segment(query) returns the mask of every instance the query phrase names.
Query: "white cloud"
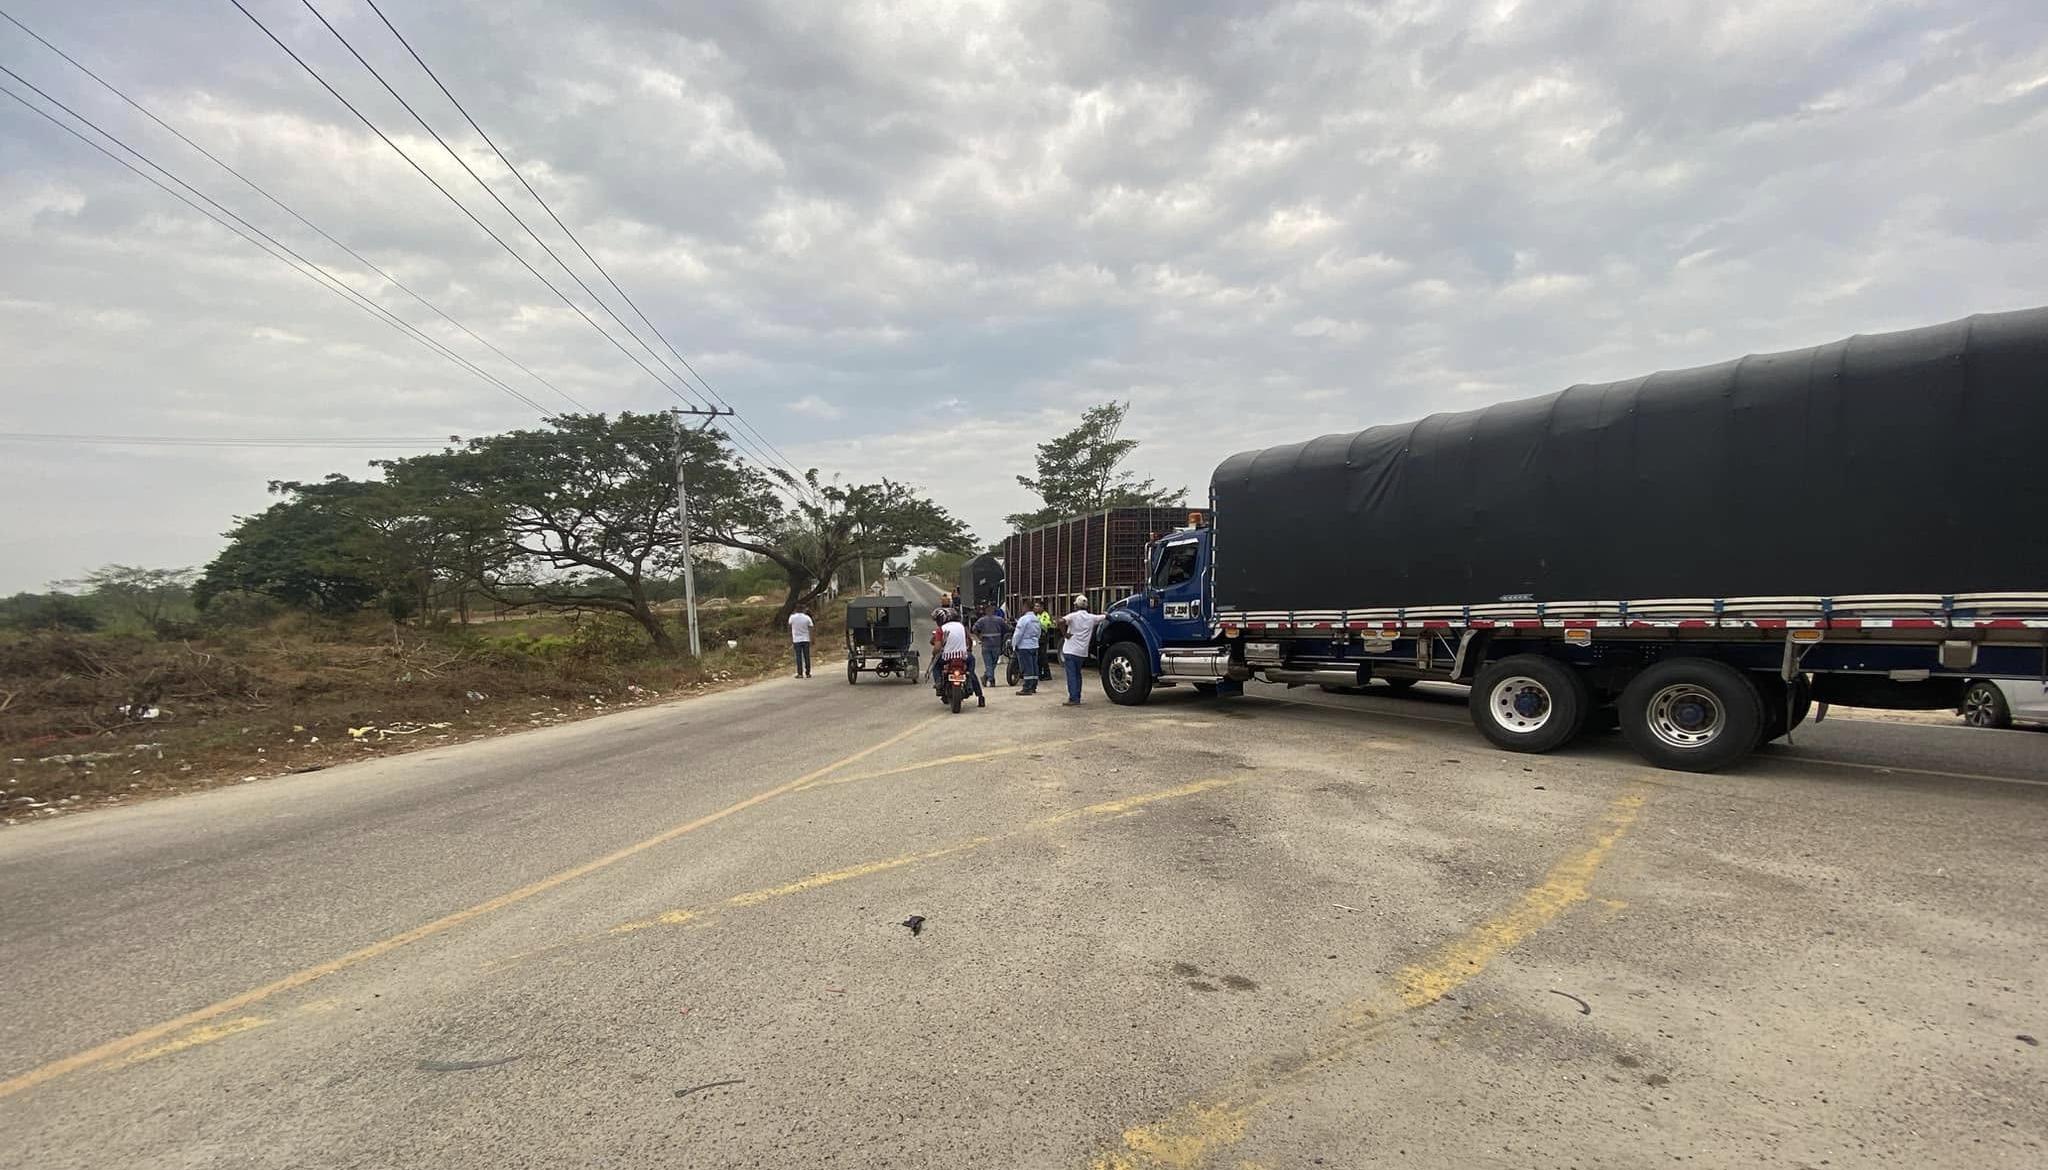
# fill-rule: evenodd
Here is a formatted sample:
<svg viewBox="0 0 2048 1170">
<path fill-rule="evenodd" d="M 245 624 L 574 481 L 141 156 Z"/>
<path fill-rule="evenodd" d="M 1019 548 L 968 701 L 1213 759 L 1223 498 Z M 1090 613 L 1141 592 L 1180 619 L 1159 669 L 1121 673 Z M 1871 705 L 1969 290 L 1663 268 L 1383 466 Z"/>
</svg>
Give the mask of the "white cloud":
<svg viewBox="0 0 2048 1170">
<path fill-rule="evenodd" d="M 1130 398 L 1143 472 L 1200 489 L 1230 450 L 1612 377 L 2032 302 L 2048 259 L 2048 193 L 2037 176 L 2048 54 L 2026 5 L 1760 0 L 1693 6 L 1455 0 L 1230 7 L 1220 20 L 1174 0 L 1106 4 L 614 5 L 574 10 L 533 0 L 453 0 L 395 20 L 635 300 L 628 307 L 543 218 L 534 224 L 654 351 L 598 308 L 395 109 L 373 108 L 399 141 L 650 368 L 676 364 L 639 313 L 786 451 L 848 476 L 914 473 L 987 536 L 1028 500 L 1012 480 L 1039 442 L 1095 401 Z M 16 109 L 0 136 L 0 411 L 13 429 L 469 434 L 530 423 L 532 413 Z M 23 0 L 16 13 L 566 393 L 600 410 L 659 409 L 673 399 L 250 30 L 175 6 Z M 0 491 L 51 503 L 0 522 L 0 589 L 30 586 L 107 561 L 203 562 L 231 515 L 264 505 L 263 481 L 361 467 L 317 453 L 188 452 L 177 456 L 0 460 Z M 539 401 L 555 393 L 441 321 L 24 41 L 35 75 L 203 187 Z M 531 204 L 452 115 L 449 141 L 518 208 Z M 146 496 L 169 522 L 143 527 L 121 501 Z"/>
<path fill-rule="evenodd" d="M 825 420 L 836 420 L 844 417 L 844 410 L 818 395 L 811 394 L 789 403 L 785 409 L 792 413 Z"/>
</svg>

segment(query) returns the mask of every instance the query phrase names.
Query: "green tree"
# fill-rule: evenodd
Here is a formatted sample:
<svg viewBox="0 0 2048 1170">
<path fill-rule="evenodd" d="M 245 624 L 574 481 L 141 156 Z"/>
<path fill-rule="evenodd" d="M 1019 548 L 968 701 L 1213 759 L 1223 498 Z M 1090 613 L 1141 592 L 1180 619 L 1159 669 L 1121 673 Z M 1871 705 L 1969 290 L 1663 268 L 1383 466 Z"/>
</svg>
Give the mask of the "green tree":
<svg viewBox="0 0 2048 1170">
<path fill-rule="evenodd" d="M 150 631 L 161 633 L 173 622 L 173 615 L 182 613 L 189 619 L 192 587 L 198 575 L 191 568 L 155 569 L 109 564 L 78 580 L 57 583 L 62 587 L 82 590 L 96 602 L 136 619 Z"/>
<path fill-rule="evenodd" d="M 333 476 L 319 486 L 273 481 L 271 491 L 288 497 L 255 516 L 242 517 L 228 534 L 229 544 L 205 567 L 193 591 L 193 600 L 202 610 L 224 593 L 239 591 L 265 596 L 295 607 L 331 614 L 357 611 L 383 593 L 378 566 L 362 552 L 360 522 L 345 505 L 353 497 L 378 486 Z"/>
<path fill-rule="evenodd" d="M 549 419 L 547 428 L 472 439 L 459 449 L 382 463 L 387 479 L 423 508 L 426 518 L 465 531 L 481 587 L 502 600 L 536 603 L 567 610 L 594 610 L 619 614 L 639 624 L 657 648 L 668 652 L 675 647 L 668 627 L 653 609 L 652 582 L 679 573 L 682 536 L 676 521 L 676 471 L 679 452 L 690 483 L 692 532 L 764 532 L 774 529 L 780 511 L 764 474 L 739 462 L 715 431 L 677 433 L 664 415 L 624 413 L 615 418 L 599 415 L 564 415 Z"/>
<path fill-rule="evenodd" d="M 1043 502 L 1041 508 L 1005 517 L 1012 528 L 1023 530 L 1109 508 L 1136 506 L 1178 506 L 1185 500 L 1186 488 L 1160 489 L 1152 479 L 1139 479 L 1122 467 L 1139 445 L 1138 440 L 1118 437 L 1130 404 L 1111 401 L 1086 410 L 1078 427 L 1037 447 L 1037 476 L 1017 476 L 1017 482 L 1037 494 Z"/>
<path fill-rule="evenodd" d="M 707 541 L 755 554 L 781 567 L 788 580 L 786 597 L 773 620 L 780 624 L 798 605 L 813 602 L 831 588 L 834 578 L 865 558 L 874 561 L 900 556 L 913 547 L 971 548 L 973 535 L 959 520 L 909 486 L 885 479 L 877 483 L 848 486 L 821 483 L 813 470 L 804 480 L 805 491 L 768 530 L 751 534 L 729 526 L 707 525 L 702 534 Z"/>
<path fill-rule="evenodd" d="M 26 631 L 66 630 L 76 632 L 90 632 L 100 627 L 100 617 L 85 599 L 66 593 L 54 591 L 40 594 L 22 592 L 0 601 L 0 627 Z"/>
<path fill-rule="evenodd" d="M 975 554 L 969 550 L 925 549 L 909 565 L 909 572 L 942 583 L 942 587 L 950 592 L 958 580 L 961 568 Z"/>
</svg>

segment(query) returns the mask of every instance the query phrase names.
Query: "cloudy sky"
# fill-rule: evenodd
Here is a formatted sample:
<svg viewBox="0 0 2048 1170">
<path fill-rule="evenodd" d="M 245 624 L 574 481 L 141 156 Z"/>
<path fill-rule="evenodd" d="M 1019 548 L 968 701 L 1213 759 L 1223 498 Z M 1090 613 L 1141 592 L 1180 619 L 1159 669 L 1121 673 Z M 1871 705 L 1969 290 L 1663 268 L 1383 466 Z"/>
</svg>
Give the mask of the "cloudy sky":
<svg viewBox="0 0 2048 1170">
<path fill-rule="evenodd" d="M 1130 398 L 1143 473 L 1196 488 L 1231 451 L 1639 373 L 2048 301 L 2048 5 L 2035 0 L 1801 0 L 1456 2 L 724 3 L 385 0 L 399 29 L 712 386 L 796 461 L 853 478 L 914 478 L 991 538 L 1027 498 L 1010 477 L 1089 403 Z M 200 217 L 11 100 L 0 96 L 0 431 L 193 437 L 437 436 L 525 426 L 537 413 Z M 660 409 L 674 399 L 560 302 L 222 0 L 0 0 L 0 6 L 569 395 L 597 410 Z M 266 480 L 362 470 L 365 450 L 86 446 L 4 441 L 0 454 L 0 589 L 34 588 L 103 563 L 202 564 L 234 515 L 263 507 Z M 0 61 L 546 406 L 555 394 L 395 291 L 11 26 L 0 22 Z M 243 2 L 557 283 L 584 299 L 296 0 Z M 314 2 L 522 213 L 532 207 L 361 0 Z"/>
</svg>

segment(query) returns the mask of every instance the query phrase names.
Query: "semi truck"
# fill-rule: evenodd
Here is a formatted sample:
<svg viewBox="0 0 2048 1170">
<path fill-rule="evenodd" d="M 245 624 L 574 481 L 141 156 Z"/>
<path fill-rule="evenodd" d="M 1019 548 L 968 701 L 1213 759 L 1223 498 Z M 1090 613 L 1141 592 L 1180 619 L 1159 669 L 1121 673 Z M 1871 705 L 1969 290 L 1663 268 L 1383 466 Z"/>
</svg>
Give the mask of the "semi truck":
<svg viewBox="0 0 2048 1170">
<path fill-rule="evenodd" d="M 1663 373 L 1233 455 L 1214 470 L 1209 509 L 1148 545 L 1142 584 L 1109 608 L 1094 647 L 1103 690 L 1115 703 L 1141 704 L 1161 685 L 1234 695 L 1249 680 L 1340 688 L 1431 680 L 1469 685 L 1469 717 L 1493 745 L 1519 752 L 1551 752 L 1593 729 L 1616 729 L 1652 765 L 1695 772 L 1724 768 L 1797 727 L 1817 702 L 1927 710 L 1956 706 L 1971 679 L 2048 679 L 2048 480 L 2039 463 L 2048 434 L 2048 308 L 1978 315 L 1950 323 Z"/>
</svg>

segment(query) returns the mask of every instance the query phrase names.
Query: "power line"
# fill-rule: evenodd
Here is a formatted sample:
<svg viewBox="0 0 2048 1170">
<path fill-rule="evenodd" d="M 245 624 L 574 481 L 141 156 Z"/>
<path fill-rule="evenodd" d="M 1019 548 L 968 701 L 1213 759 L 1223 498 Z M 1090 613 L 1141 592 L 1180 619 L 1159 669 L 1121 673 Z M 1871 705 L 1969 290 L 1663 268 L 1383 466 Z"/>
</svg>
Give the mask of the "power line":
<svg viewBox="0 0 2048 1170">
<path fill-rule="evenodd" d="M 588 324 L 671 393 L 676 392 L 665 381 L 549 280 L 428 172 L 255 15 L 239 0 L 228 1 L 333 97 L 344 105 L 350 112 L 504 250 Z M 689 401 L 677 393 L 679 400 Z"/>
<path fill-rule="evenodd" d="M 631 297 L 619 284 L 518 169 L 445 84 L 383 12 L 375 0 L 365 0 L 369 7 L 471 127 L 485 142 L 520 184 L 620 298 L 624 300 L 640 320 L 692 375 L 704 392 L 721 405 L 731 408 L 731 404 L 719 395 L 648 317 Z M 777 456 L 784 465 L 801 477 L 801 469 L 771 441 L 734 409 L 734 419 Z M 603 300 L 591 294 L 602 306 Z M 622 327 L 631 328 L 621 321 Z M 586 293 L 591 291 L 584 285 Z"/>
<path fill-rule="evenodd" d="M 687 387 L 688 381 L 679 373 L 621 317 L 606 302 L 513 208 L 470 165 L 391 83 L 363 55 L 344 34 L 339 31 L 310 0 L 301 0 L 302 4 L 344 48 L 442 149 L 519 227 L 573 282 L 643 350 L 672 377 Z M 729 434 L 735 445 L 745 447 L 766 466 L 776 462 L 740 434 Z M 695 410 L 695 405 L 674 386 L 647 367 L 644 363 L 639 363 L 670 393 Z M 469 118 L 465 109 L 464 118 Z"/>
<path fill-rule="evenodd" d="M 310 262 L 250 224 L 247 231 L 148 174 L 65 123 L 3 84 L 0 91 L 87 145 L 328 290 L 344 298 L 345 302 L 400 330 L 544 416 L 548 414 L 546 409 L 354 290 L 316 264 Z M 90 128 L 242 224 L 246 222 L 121 141 L 3 65 L 0 70 Z"/>
<path fill-rule="evenodd" d="M 579 409 L 587 412 L 588 408 L 564 391 L 395 278 L 389 273 L 314 223 L 140 103 L 4 10 L 0 10 L 0 16 L 180 140 L 383 279 Z"/>
<path fill-rule="evenodd" d="M 250 22 L 395 153 L 405 161 L 445 198 L 482 230 L 500 247 L 589 325 L 676 398 L 690 405 L 690 400 L 681 394 L 635 354 L 626 347 L 513 248 L 495 231 L 427 171 L 353 103 L 343 95 L 319 72 L 285 42 L 239 0 L 229 0 Z M 794 502 L 802 503 L 775 474 L 768 477 L 772 487 Z M 350 51 L 367 69 L 371 68 L 350 45 Z"/>
</svg>

